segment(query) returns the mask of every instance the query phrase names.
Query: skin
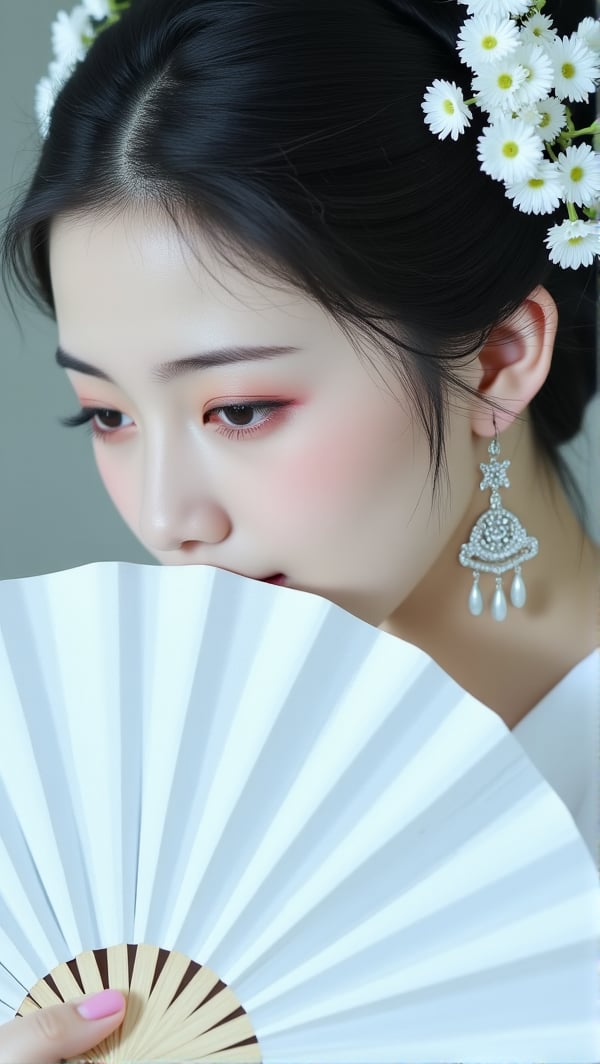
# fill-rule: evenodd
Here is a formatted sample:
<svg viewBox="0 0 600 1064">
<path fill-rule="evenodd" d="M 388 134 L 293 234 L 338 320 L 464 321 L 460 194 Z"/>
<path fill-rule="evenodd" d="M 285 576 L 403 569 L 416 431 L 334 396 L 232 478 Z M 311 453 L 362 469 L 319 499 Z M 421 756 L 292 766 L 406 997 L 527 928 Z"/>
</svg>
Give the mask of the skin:
<svg viewBox="0 0 600 1064">
<path fill-rule="evenodd" d="M 478 398 L 454 398 L 446 437 L 451 489 L 432 510 L 428 444 L 406 393 L 373 346 L 386 382 L 356 351 L 345 334 L 315 302 L 268 278 L 248 277 L 216 256 L 198 234 L 191 251 L 167 220 L 131 213 L 116 220 L 56 218 L 50 232 L 50 262 L 60 346 L 112 376 L 114 384 L 75 370 L 66 371 L 80 404 L 119 411 L 94 423 L 111 434 L 93 444 L 98 471 L 110 498 L 134 535 L 162 565 L 210 564 L 257 579 L 283 572 L 289 586 L 322 595 L 360 618 L 425 649 L 451 676 L 513 726 L 597 644 L 596 605 L 600 553 L 580 527 L 556 477 L 544 466 L 535 449 L 527 408 L 548 374 L 557 322 L 556 307 L 545 289 L 539 287 L 461 373 L 478 391 Z M 503 502 L 540 541 L 540 555 L 523 567 L 529 602 L 500 625 L 486 613 L 473 619 L 466 608 L 473 575 L 456 558 L 477 517 L 487 508 L 489 493 L 480 491 L 480 467 L 495 429 L 484 395 L 501 403 L 506 413 L 496 413 L 503 459 L 510 458 L 510 488 L 502 490 Z M 187 357 L 226 344 L 295 345 L 300 351 L 266 360 L 194 370 L 165 383 L 150 379 L 150 370 L 162 361 Z M 281 411 L 250 410 L 245 417 L 259 431 L 229 439 L 233 416 L 218 406 L 276 400 L 289 404 Z M 493 578 L 481 576 L 484 597 L 493 591 Z"/>
<path fill-rule="evenodd" d="M 23 1017 L 17 1017 L 0 1027 L 0 1064 L 50 1064 L 65 1059 L 71 1059 L 86 1052 L 99 1044 L 121 1025 L 125 1016 L 126 1002 L 123 996 L 120 1010 L 100 1019 L 86 1019 L 79 1014 L 77 1006 L 94 995 L 88 995 L 76 1001 L 40 1009 Z"/>
<path fill-rule="evenodd" d="M 164 221 L 133 216 L 111 223 L 58 218 L 51 227 L 50 262 L 61 347 L 110 374 L 115 384 L 72 370 L 66 371 L 79 403 L 120 412 L 95 421 L 114 435 L 93 443 L 98 472 L 121 517 L 151 555 L 164 565 L 210 564 L 257 579 L 284 572 L 287 585 L 320 594 L 369 623 L 423 648 L 457 681 L 514 727 L 553 686 L 597 645 L 600 554 L 579 525 L 554 474 L 544 466 L 536 451 L 526 408 L 548 375 L 556 326 L 556 308 L 545 289 L 536 289 L 512 320 L 495 333 L 463 375 L 478 391 L 478 398 L 453 400 L 446 441 L 451 489 L 432 510 L 428 442 L 399 383 L 380 360 L 384 381 L 359 357 L 346 336 L 317 305 L 268 280 L 251 280 L 216 259 L 198 237 L 199 262 Z M 529 601 L 500 625 L 487 614 L 473 619 L 466 608 L 472 574 L 457 563 L 459 549 L 490 498 L 478 488 L 494 424 L 484 396 L 502 403 L 505 413 L 496 415 L 503 459 L 512 460 L 503 502 L 541 542 L 539 556 L 524 566 Z M 103 1020 L 84 1021 L 71 1003 L 10 1022 L 0 1029 L 0 1062 L 57 1061 L 95 1046 L 122 1022 L 125 1010 Z M 201 369 L 163 384 L 151 379 L 150 370 L 163 360 L 183 358 L 223 344 L 295 345 L 301 351 L 272 359 Z M 250 411 L 260 430 L 237 439 L 226 435 L 232 419 L 218 406 L 279 400 L 288 404 L 281 412 Z"/>
</svg>

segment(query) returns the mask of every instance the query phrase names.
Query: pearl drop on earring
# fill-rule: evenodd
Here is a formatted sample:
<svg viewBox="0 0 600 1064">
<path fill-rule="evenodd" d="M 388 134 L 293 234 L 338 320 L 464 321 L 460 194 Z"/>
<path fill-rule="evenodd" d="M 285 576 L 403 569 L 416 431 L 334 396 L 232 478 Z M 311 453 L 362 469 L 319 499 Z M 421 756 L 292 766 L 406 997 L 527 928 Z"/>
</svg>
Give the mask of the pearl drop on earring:
<svg viewBox="0 0 600 1064">
<path fill-rule="evenodd" d="M 507 613 L 507 604 L 502 585 L 502 579 L 499 575 L 496 580 L 496 589 L 494 593 L 491 608 L 493 619 L 500 622 L 506 619 Z"/>
<path fill-rule="evenodd" d="M 479 616 L 483 611 L 483 600 L 478 581 L 479 581 L 479 573 L 474 573 L 474 582 L 469 597 L 469 611 L 474 616 Z"/>
<path fill-rule="evenodd" d="M 515 570 L 515 575 L 512 582 L 510 595 L 512 604 L 517 608 L 521 608 L 525 605 L 526 599 L 526 590 L 525 583 L 521 575 L 521 567 L 519 566 Z"/>
</svg>

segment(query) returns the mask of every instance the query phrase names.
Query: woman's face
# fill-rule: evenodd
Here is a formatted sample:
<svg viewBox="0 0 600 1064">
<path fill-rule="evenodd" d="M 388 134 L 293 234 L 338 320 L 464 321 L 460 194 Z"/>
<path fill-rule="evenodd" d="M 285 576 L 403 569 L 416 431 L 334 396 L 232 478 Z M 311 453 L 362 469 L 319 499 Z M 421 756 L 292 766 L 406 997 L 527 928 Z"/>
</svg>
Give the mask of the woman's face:
<svg viewBox="0 0 600 1064">
<path fill-rule="evenodd" d="M 209 564 L 261 580 L 282 573 L 287 585 L 324 596 L 370 623 L 379 625 L 417 585 L 441 553 L 471 501 L 475 476 L 470 422 L 464 411 L 452 414 L 447 444 L 452 495 L 432 510 L 428 443 L 402 387 L 381 359 L 387 386 L 366 358 L 361 358 L 339 327 L 316 303 L 266 278 L 262 284 L 216 258 L 200 240 L 195 243 L 202 265 L 169 224 L 134 215 L 114 221 L 56 219 L 50 232 L 50 266 L 61 349 L 113 379 L 66 369 L 80 406 L 101 408 L 93 423 L 102 435 L 92 443 L 100 476 L 116 508 L 139 541 L 162 564 Z M 252 346 L 298 349 L 261 358 L 216 360 L 209 351 Z M 162 380 L 152 375 L 158 364 L 199 356 L 197 365 Z"/>
</svg>

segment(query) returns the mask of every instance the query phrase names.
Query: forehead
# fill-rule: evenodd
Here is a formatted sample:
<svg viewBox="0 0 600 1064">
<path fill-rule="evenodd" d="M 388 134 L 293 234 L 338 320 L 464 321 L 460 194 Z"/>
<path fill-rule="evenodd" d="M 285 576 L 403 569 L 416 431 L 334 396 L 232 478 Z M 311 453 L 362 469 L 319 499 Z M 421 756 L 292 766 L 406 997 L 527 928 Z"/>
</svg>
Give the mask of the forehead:
<svg viewBox="0 0 600 1064">
<path fill-rule="evenodd" d="M 229 263 L 213 248 L 210 241 L 199 232 L 184 235 L 165 217 L 129 212 L 115 218 L 60 216 L 52 220 L 49 236 L 49 252 L 51 279 L 57 304 L 68 306 L 76 295 L 88 301 L 89 295 L 109 291 L 118 301 L 135 302 L 138 297 L 156 296 L 161 300 L 164 293 L 170 301 L 181 302 L 219 299 L 226 307 L 242 302 L 258 306 L 279 304 L 291 298 L 301 303 L 301 294 L 285 286 L 271 275 L 261 274 L 256 268 L 250 272 L 247 259 L 228 249 Z"/>
<path fill-rule="evenodd" d="M 61 346 L 79 356 L 100 365 L 116 351 L 155 360 L 230 343 L 284 344 L 298 342 L 316 346 L 340 337 L 340 329 L 320 305 L 272 274 L 266 275 L 227 245 L 228 262 L 201 233 L 182 234 L 169 219 L 132 213 L 111 219 L 59 216 L 52 221 L 49 239 L 50 270 Z"/>
<path fill-rule="evenodd" d="M 148 381 L 148 368 L 217 348 L 243 346 L 299 347 L 294 371 L 305 380 L 336 382 L 336 387 L 375 384 L 377 390 L 400 400 L 397 376 L 378 343 L 352 326 L 341 324 L 315 299 L 307 296 L 275 274 L 263 272 L 244 255 L 237 258 L 232 244 L 226 244 L 226 259 L 201 233 L 183 233 L 168 219 L 132 213 L 114 218 L 56 216 L 51 225 L 49 239 L 50 268 L 60 346 L 77 358 L 101 369 L 127 389 L 137 390 L 141 381 Z M 270 366 L 284 365 L 276 359 Z"/>
</svg>

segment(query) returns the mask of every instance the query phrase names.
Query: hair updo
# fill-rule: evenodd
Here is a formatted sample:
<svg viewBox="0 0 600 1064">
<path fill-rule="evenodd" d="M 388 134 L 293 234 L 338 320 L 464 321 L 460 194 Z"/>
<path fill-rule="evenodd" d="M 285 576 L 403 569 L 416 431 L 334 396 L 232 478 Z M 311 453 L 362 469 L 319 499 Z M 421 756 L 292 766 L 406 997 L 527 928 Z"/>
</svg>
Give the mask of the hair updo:
<svg viewBox="0 0 600 1064">
<path fill-rule="evenodd" d="M 461 63 L 454 43 L 467 8 L 447 0 L 135 0 L 118 22 L 102 31 L 57 97 L 47 137 L 30 184 L 9 216 L 1 244 L 3 278 L 10 273 L 39 309 L 56 317 L 49 268 L 49 226 L 57 215 L 114 217 L 130 207 L 161 211 L 189 238 L 196 226 L 227 262 L 229 254 L 296 287 L 332 315 L 354 344 L 353 332 L 380 344 L 410 394 L 429 441 L 435 491 L 446 458 L 444 440 L 451 391 L 469 392 L 454 373 L 541 282 L 547 286 L 559 305 L 559 333 L 549 379 L 529 406 L 536 442 L 572 497 L 578 493 L 557 448 L 579 430 L 585 405 L 595 389 L 595 267 L 571 271 L 549 265 L 544 240 L 549 225 L 563 217 L 527 215 L 514 208 L 501 185 L 480 171 L 475 144 L 485 117 L 475 108 L 472 126 L 455 142 L 438 140 L 425 125 L 420 101 L 434 77 L 455 81 L 470 95 L 469 72 Z M 594 0 L 549 0 L 547 7 L 561 34 L 569 33 L 585 15 L 595 15 Z M 592 104 L 572 107 L 579 126 L 593 121 Z"/>
</svg>

